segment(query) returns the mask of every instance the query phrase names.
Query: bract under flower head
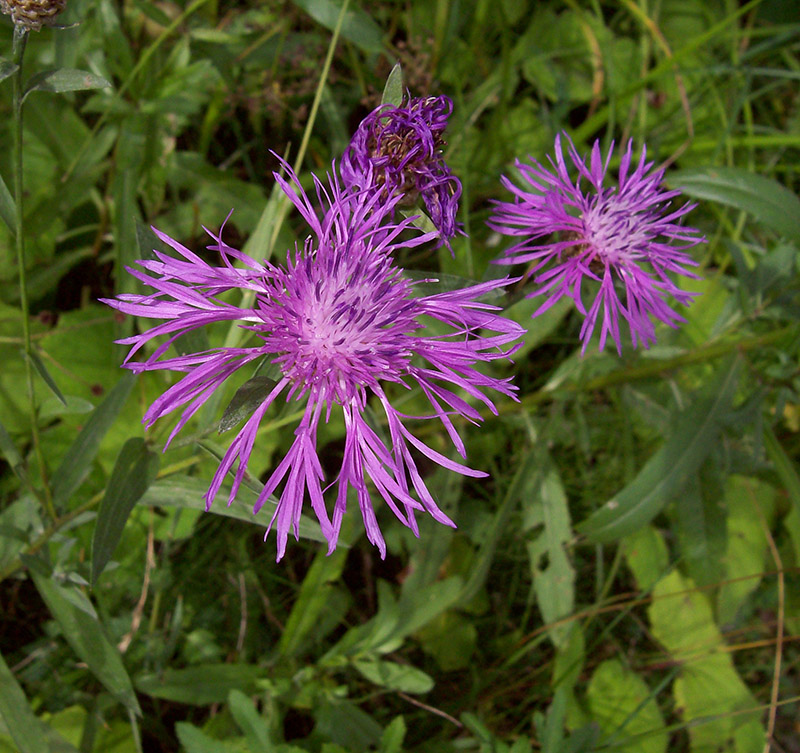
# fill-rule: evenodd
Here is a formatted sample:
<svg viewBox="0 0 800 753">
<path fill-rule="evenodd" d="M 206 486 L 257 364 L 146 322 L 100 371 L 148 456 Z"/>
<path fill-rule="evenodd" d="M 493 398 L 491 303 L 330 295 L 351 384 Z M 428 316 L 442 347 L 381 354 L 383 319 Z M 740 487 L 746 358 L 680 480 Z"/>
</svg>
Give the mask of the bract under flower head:
<svg viewBox="0 0 800 753">
<path fill-rule="evenodd" d="M 670 210 L 671 201 L 681 194 L 679 190 L 665 190 L 662 185 L 663 170 L 652 170 L 653 162 L 647 162 L 644 146 L 634 168 L 630 140 L 621 160 L 617 185 L 604 186 L 613 149 L 613 142 L 603 161 L 598 141 L 593 146 L 588 166 L 570 140 L 567 151 L 578 176 L 573 180 L 562 153 L 561 138 L 555 138 L 555 162 L 550 158 L 550 169 L 531 159 L 531 165 L 516 160 L 516 168 L 533 191 L 523 190 L 503 176 L 502 182 L 514 195 L 514 202 L 495 202 L 495 213 L 487 223 L 498 232 L 520 239 L 497 264 L 533 263 L 527 273 L 537 286 L 529 296 L 548 296 L 533 316 L 540 315 L 565 295 L 571 297 L 585 318 L 580 334 L 584 352 L 599 319 L 601 323 L 599 348 L 603 350 L 609 333 L 621 354 L 620 317 L 628 323 L 634 348 L 640 343 L 646 348 L 656 340 L 653 318 L 674 327 L 685 319 L 665 302 L 670 296 L 683 305 L 690 305 L 694 295 L 679 288 L 669 274 L 698 277 L 687 268 L 697 264 L 685 251 L 704 239 L 698 230 L 678 223 L 695 205 L 690 203 Z M 587 312 L 582 299 L 582 283 L 586 279 L 600 284 Z M 547 244 L 536 243 L 552 234 L 557 237 Z"/>
<path fill-rule="evenodd" d="M 228 502 L 232 502 L 243 480 L 261 420 L 279 395 L 306 403 L 290 449 L 268 479 L 254 508 L 256 513 L 282 484 L 282 490 L 269 526 L 278 529 L 278 559 L 283 556 L 290 529 L 297 536 L 301 511 L 307 495 L 332 552 L 336 545 L 350 487 L 354 490 L 370 541 L 385 555 L 385 546 L 372 505 L 376 493 L 405 525 L 417 533 L 416 512 L 425 511 L 444 524 L 454 524 L 437 506 L 417 466 L 416 453 L 450 470 L 476 477 L 487 475 L 444 456 L 413 435 L 403 422 L 406 417 L 392 406 L 386 385 L 419 389 L 430 405 L 430 416 L 440 420 L 462 458 L 466 451 L 451 417 L 459 415 L 474 423 L 482 419 L 469 397 L 495 411 L 486 389 L 514 398 L 515 388 L 507 381 L 482 374 L 475 365 L 509 356 L 523 330 L 478 298 L 509 283 L 507 279 L 482 283 L 465 289 L 415 297 L 414 283 L 404 278 L 393 260 L 392 251 L 431 240 L 434 233 L 407 237 L 412 221 L 388 222 L 399 196 L 387 201 L 373 192 L 343 190 L 335 180 L 328 186 L 315 179 L 320 208 L 315 208 L 292 172 L 289 181 L 274 177 L 308 223 L 313 235 L 287 256 L 285 264 L 260 263 L 226 245 L 220 234 L 210 233 L 225 265 L 214 268 L 162 233 L 158 236 L 183 258 L 178 260 L 159 253 L 157 261 L 138 262 L 147 272 L 128 270 L 156 292 L 150 295 L 123 295 L 105 302 L 124 313 L 167 320 L 153 329 L 120 341 L 133 346 L 125 365 L 136 372 L 163 369 L 186 373 L 150 406 L 143 421 L 148 425 L 180 407 L 184 409 L 169 441 L 234 371 L 254 361 L 269 357 L 280 368 L 280 378 L 234 439 L 213 478 L 205 500 L 209 507 L 230 470 L 234 474 Z M 237 321 L 258 341 L 250 347 L 226 348 L 164 358 L 169 343 L 181 334 L 218 319 Z M 321 417 L 327 420 L 333 409 L 341 410 L 346 432 L 341 468 L 329 486 L 337 486 L 331 514 L 325 502 L 324 474 L 317 453 L 317 431 Z M 219 301 L 217 293 L 235 286 L 255 291 L 256 305 L 249 310 Z M 385 417 L 388 443 L 367 423 L 364 414 L 370 395 Z M 159 333 L 170 337 L 142 362 L 134 363 L 128 359 Z M 437 334 L 427 332 L 422 318 L 438 321 Z"/>
<path fill-rule="evenodd" d="M 444 145 L 443 134 L 452 110 L 452 101 L 445 96 L 422 98 L 410 98 L 405 106 L 382 105 L 369 114 L 360 124 L 343 156 L 340 167 L 342 178 L 346 186 L 378 189 L 386 195 L 399 194 L 403 204 L 413 205 L 420 195 L 433 224 L 439 232 L 440 242 L 449 246 L 449 240 L 460 230 L 456 218 L 461 188 L 460 182 L 451 172 L 440 152 Z"/>
</svg>

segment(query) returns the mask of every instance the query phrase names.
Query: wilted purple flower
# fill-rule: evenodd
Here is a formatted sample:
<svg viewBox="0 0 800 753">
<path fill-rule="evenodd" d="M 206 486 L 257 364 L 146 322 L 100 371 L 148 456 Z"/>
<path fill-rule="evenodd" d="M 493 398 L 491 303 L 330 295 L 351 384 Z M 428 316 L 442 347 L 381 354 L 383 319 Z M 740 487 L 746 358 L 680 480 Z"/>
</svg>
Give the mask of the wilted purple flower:
<svg viewBox="0 0 800 753">
<path fill-rule="evenodd" d="M 542 313 L 567 294 L 586 317 L 580 332 L 584 352 L 602 313 L 599 348 L 603 349 L 609 333 L 621 354 L 619 317 L 628 322 L 634 348 L 639 342 L 646 348 L 656 340 L 653 318 L 674 327 L 685 319 L 665 301 L 669 295 L 682 305 L 690 305 L 694 294 L 680 289 L 668 274 L 698 277 L 686 268 L 697 264 L 685 251 L 704 239 L 695 228 L 682 226 L 678 221 L 696 205 L 690 203 L 669 211 L 671 200 L 680 195 L 679 191 L 662 189 L 663 170 L 651 170 L 653 163 L 647 161 L 644 147 L 632 173 L 632 141 L 628 145 L 619 168 L 618 186 L 603 186 L 613 149 L 613 142 L 603 162 L 598 141 L 593 146 L 588 167 L 569 138 L 568 154 L 578 174 L 573 183 L 563 156 L 560 137 L 555 138 L 555 161 L 547 168 L 531 158 L 532 164 L 515 163 L 533 193 L 519 188 L 504 176 L 501 181 L 514 195 L 514 202 L 496 202 L 495 213 L 487 223 L 500 233 L 520 238 L 497 263 L 508 264 L 533 262 L 527 273 L 538 287 L 528 297 L 548 295 L 533 317 Z M 587 312 L 581 296 L 584 278 L 600 283 Z M 545 244 L 535 243 L 555 233 L 557 239 Z M 590 187 L 580 185 L 585 178 Z"/>
<path fill-rule="evenodd" d="M 182 256 L 182 260 L 158 253 L 158 261 L 139 261 L 145 271 L 128 270 L 155 293 L 122 295 L 105 303 L 128 314 L 167 320 L 149 331 L 119 341 L 132 347 L 125 364 L 135 372 L 164 369 L 186 373 L 151 405 L 143 420 L 148 425 L 180 407 L 185 408 L 167 444 L 233 371 L 266 357 L 279 367 L 280 377 L 234 439 L 215 474 L 205 500 L 208 509 L 228 472 L 235 468 L 229 504 L 241 485 L 262 418 L 279 395 L 307 402 L 290 449 L 268 479 L 254 507 L 256 513 L 283 482 L 280 499 L 268 527 L 277 526 L 279 559 L 283 556 L 290 528 L 296 535 L 306 493 L 332 550 L 336 546 L 349 486 L 355 490 L 369 539 L 385 556 L 385 545 L 374 514 L 368 480 L 397 517 L 417 534 L 416 511 L 426 511 L 442 524 L 454 524 L 437 506 L 424 481 L 412 451 L 448 469 L 476 478 L 487 475 L 445 457 L 415 437 L 403 423 L 406 416 L 393 407 L 384 386 L 393 383 L 406 389 L 419 388 L 431 406 L 431 414 L 420 418 L 439 418 L 462 458 L 466 451 L 451 417 L 459 415 L 474 423 L 482 419 L 469 397 L 496 413 L 486 389 L 514 398 L 515 389 L 508 380 L 486 376 L 475 365 L 509 356 L 523 329 L 494 312 L 498 309 L 477 299 L 508 284 L 506 279 L 433 295 L 415 295 L 415 283 L 405 279 L 393 260 L 393 251 L 432 240 L 435 233 L 404 237 L 414 218 L 386 224 L 400 197 L 386 199 L 372 192 L 353 192 L 315 180 L 320 212 L 313 206 L 292 172 L 288 182 L 276 174 L 276 180 L 307 222 L 313 235 L 287 256 L 285 265 L 258 262 L 227 245 L 219 234 L 209 232 L 225 266 L 211 267 L 171 238 L 157 232 L 160 239 Z M 236 320 L 260 342 L 250 347 L 224 348 L 163 358 L 174 338 L 211 321 Z M 327 422 L 335 405 L 341 409 L 346 432 L 341 466 L 336 479 L 323 489 L 324 474 L 317 453 L 317 429 L 322 416 Z M 245 309 L 221 301 L 216 294 L 233 286 L 255 291 L 255 308 Z M 387 440 L 367 423 L 364 414 L 370 394 L 385 416 Z M 161 333 L 170 337 L 141 363 L 128 360 L 146 343 Z M 323 497 L 327 487 L 338 487 L 330 516 Z M 426 329 L 423 319 L 435 322 L 435 333 Z"/>
<path fill-rule="evenodd" d="M 460 182 L 451 172 L 440 152 L 444 145 L 443 134 L 452 110 L 452 101 L 445 96 L 422 98 L 411 98 L 405 106 L 396 107 L 387 103 L 378 107 L 361 122 L 343 156 L 340 167 L 342 178 L 347 187 L 376 188 L 389 195 L 396 193 L 401 197 L 400 203 L 412 206 L 420 195 L 428 214 L 439 232 L 440 242 L 449 246 L 449 240 L 460 230 L 456 218 L 461 188 Z"/>
</svg>

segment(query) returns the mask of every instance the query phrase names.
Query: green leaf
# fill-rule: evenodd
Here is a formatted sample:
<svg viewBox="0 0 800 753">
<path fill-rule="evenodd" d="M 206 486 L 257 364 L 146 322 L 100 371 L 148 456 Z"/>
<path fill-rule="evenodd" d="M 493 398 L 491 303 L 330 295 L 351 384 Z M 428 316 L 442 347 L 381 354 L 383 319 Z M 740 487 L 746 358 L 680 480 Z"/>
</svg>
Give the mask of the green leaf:
<svg viewBox="0 0 800 753">
<path fill-rule="evenodd" d="M 680 494 L 676 496 L 674 504 L 673 528 L 686 570 L 698 585 L 709 586 L 725 579 L 724 559 L 728 535 L 724 504 L 721 504 L 722 492 L 721 484 L 717 483 L 711 488 L 701 483 L 700 474 L 695 474 L 689 477 Z M 707 469 L 701 468 L 700 473 Z"/>
<path fill-rule="evenodd" d="M 174 475 L 154 482 L 139 501 L 140 504 L 184 508 L 206 512 L 204 495 L 208 488 L 208 482 L 200 479 L 181 475 Z M 214 514 L 232 518 L 253 524 L 264 528 L 270 516 L 257 516 L 253 514 L 253 506 L 257 498 L 256 494 L 250 490 L 242 487 L 231 504 L 227 505 L 222 501 L 215 502 L 208 512 Z M 302 538 L 320 542 L 327 542 L 321 531 L 319 523 L 302 514 L 298 531 Z M 220 491 L 220 498 L 226 495 L 225 486 Z M 266 504 L 277 504 L 273 497 Z"/>
<path fill-rule="evenodd" d="M 605 743 L 620 753 L 664 753 L 667 749 L 668 737 L 663 718 L 653 695 L 642 679 L 616 659 L 610 659 L 597 666 L 587 689 L 587 701 L 592 718 L 598 722 L 605 735 Z"/>
<path fill-rule="evenodd" d="M 555 623 L 572 612 L 575 598 L 575 573 L 566 550 L 572 538 L 572 533 L 566 495 L 559 475 L 554 464 L 545 457 L 542 462 L 545 467 L 536 494 L 532 515 L 539 518 L 544 530 L 534 539 L 526 544 L 531 564 L 532 587 L 536 595 L 536 600 L 545 623 Z M 568 637 L 569 625 L 555 625 L 547 632 L 555 646 L 561 646 Z"/>
<path fill-rule="evenodd" d="M 314 561 L 303 580 L 299 595 L 289 616 L 278 645 L 278 652 L 286 657 L 297 652 L 303 641 L 318 624 L 321 614 L 326 610 L 330 593 L 336 581 L 340 578 L 347 556 L 347 549 L 337 549 L 329 555 L 322 549 L 316 555 Z"/>
<path fill-rule="evenodd" d="M 16 447 L 11 437 L 6 430 L 2 423 L 0 423 L 0 452 L 16 475 L 19 476 L 23 470 L 24 466 L 23 459 Z"/>
<path fill-rule="evenodd" d="M 91 583 L 93 588 L 119 542 L 126 522 L 134 506 L 157 476 L 159 464 L 159 456 L 148 450 L 143 438 L 131 438 L 122 447 L 109 480 L 104 497 L 100 505 L 92 542 Z"/>
<path fill-rule="evenodd" d="M 5 722 L 11 737 L 21 753 L 49 753 L 50 749 L 43 734 L 41 722 L 32 711 L 24 692 L 2 656 L 0 654 L 0 717 Z"/>
<path fill-rule="evenodd" d="M 719 431 L 720 420 L 731 403 L 738 379 L 740 361 L 737 357 L 731 364 L 711 393 L 713 397 L 701 398 L 682 414 L 668 440 L 647 462 L 631 483 L 575 528 L 593 541 L 604 543 L 611 542 L 637 530 L 654 518 L 684 482 L 687 476 L 696 471 L 712 447 Z"/>
<path fill-rule="evenodd" d="M 388 661 L 372 659 L 361 659 L 353 662 L 353 666 L 367 679 L 375 684 L 395 691 L 416 694 L 428 693 L 434 686 L 434 681 L 430 676 L 421 670 L 409 665 L 403 665 Z"/>
<path fill-rule="evenodd" d="M 52 377 L 36 352 L 32 351 L 28 354 L 33 366 L 59 401 L 66 407 L 66 400 Z"/>
<path fill-rule="evenodd" d="M 23 102 L 32 91 L 46 91 L 58 93 L 72 91 L 98 89 L 111 87 L 111 83 L 104 78 L 86 71 L 75 69 L 63 68 L 38 73 L 31 77 L 26 87 L 22 98 Z"/>
<path fill-rule="evenodd" d="M 238 690 L 233 690 L 229 693 L 228 700 L 229 709 L 236 723 L 244 734 L 247 740 L 251 751 L 256 752 L 273 750 L 275 745 L 271 737 L 268 723 L 257 711 L 250 697 Z"/>
<path fill-rule="evenodd" d="M 135 684 L 138 690 L 154 697 L 181 703 L 203 706 L 226 701 L 230 692 L 236 689 L 248 695 L 255 691 L 255 682 L 262 674 L 262 670 L 255 665 L 212 663 L 195 665 L 185 669 L 168 669 L 161 673 L 145 673 L 135 677 Z"/>
<path fill-rule="evenodd" d="M 125 374 L 108 394 L 102 403 L 97 407 L 72 445 L 67 452 L 59 467 L 53 476 L 53 491 L 54 501 L 57 506 L 65 504 L 80 485 L 98 452 L 100 444 L 121 410 L 136 380 L 133 374 Z"/>
<path fill-rule="evenodd" d="M 403 742 L 407 729 L 407 727 L 403 716 L 397 716 L 392 721 L 385 729 L 381 737 L 379 753 L 402 753 L 403 749 Z"/>
<path fill-rule="evenodd" d="M 1 175 L 0 176 L 0 216 L 8 227 L 11 232 L 15 234 L 16 230 L 16 203 Z"/>
<path fill-rule="evenodd" d="M 381 105 L 389 104 L 399 108 L 402 104 L 404 95 L 403 82 L 402 65 L 398 62 L 393 67 L 387 79 L 383 92 L 381 100 Z"/>
<path fill-rule="evenodd" d="M 29 574 L 52 615 L 60 627 L 64 638 L 73 650 L 88 666 L 93 675 L 98 679 L 115 698 L 136 714 L 142 714 L 129 677 L 115 646 L 111 644 L 97 618 L 78 606 L 72 597 L 77 594 L 67 594 L 68 587 L 61 587 L 51 578 L 29 569 Z"/>
<path fill-rule="evenodd" d="M 783 448 L 771 427 L 765 424 L 763 433 L 766 452 L 774 466 L 776 472 L 797 512 L 800 513 L 800 477 L 793 461 Z"/>
<path fill-rule="evenodd" d="M 765 568 L 768 551 L 764 528 L 772 529 L 779 494 L 775 488 L 754 478 L 733 475 L 728 478 L 725 486 L 724 499 L 728 514 L 727 521 L 728 532 L 727 549 L 722 559 L 726 566 L 724 576 L 717 597 L 717 617 L 720 624 L 732 623 L 748 597 L 759 585 Z"/>
<path fill-rule="evenodd" d="M 740 168 L 730 167 L 712 167 L 700 169 L 689 169 L 672 172 L 667 181 L 692 197 L 719 202 L 751 214 L 759 221 L 776 232 L 800 244 L 800 199 L 788 189 L 773 179 Z"/>
<path fill-rule="evenodd" d="M 0 81 L 2 81 L 14 74 L 18 70 L 19 66 L 11 61 L 5 58 L 0 57 Z"/>
<path fill-rule="evenodd" d="M 379 53 L 383 51 L 382 33 L 380 28 L 365 11 L 350 6 L 343 18 L 340 35 L 367 53 Z M 293 0 L 295 4 L 304 10 L 315 20 L 332 32 L 336 27 L 343 0 Z"/>
<path fill-rule="evenodd" d="M 187 753 L 231 753 L 231 747 L 224 742 L 216 739 L 209 736 L 199 728 L 187 722 L 179 722 L 175 724 L 175 731 L 180 742 Z"/>
<path fill-rule="evenodd" d="M 224 412 L 218 424 L 218 430 L 220 434 L 229 430 L 245 419 L 249 418 L 252 414 L 265 400 L 277 383 L 274 379 L 264 376 L 255 376 L 244 383 L 236 392 Z"/>
</svg>

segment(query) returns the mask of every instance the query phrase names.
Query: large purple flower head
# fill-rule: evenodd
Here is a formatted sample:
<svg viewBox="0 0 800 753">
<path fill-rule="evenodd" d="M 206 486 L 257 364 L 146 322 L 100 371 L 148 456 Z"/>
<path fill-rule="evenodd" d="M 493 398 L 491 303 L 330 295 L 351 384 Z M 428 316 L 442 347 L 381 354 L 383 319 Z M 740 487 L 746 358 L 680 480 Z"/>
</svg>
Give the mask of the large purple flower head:
<svg viewBox="0 0 800 753">
<path fill-rule="evenodd" d="M 158 253 L 158 260 L 138 262 L 146 271 L 128 270 L 154 292 L 149 295 L 126 294 L 105 302 L 124 313 L 167 320 L 151 329 L 120 341 L 132 346 L 125 365 L 135 372 L 164 369 L 185 373 L 151 405 L 143 420 L 148 425 L 180 407 L 184 410 L 167 443 L 233 372 L 253 362 L 269 358 L 280 370 L 273 387 L 243 426 L 225 454 L 205 498 L 209 508 L 229 471 L 234 475 L 228 503 L 236 496 L 255 442 L 260 421 L 279 396 L 306 403 L 290 449 L 270 475 L 254 507 L 256 513 L 281 485 L 279 501 L 268 527 L 277 527 L 279 560 L 283 555 L 290 530 L 297 536 L 300 513 L 307 495 L 332 552 L 336 545 L 349 488 L 354 488 L 369 539 L 385 556 L 385 546 L 373 508 L 373 500 L 381 497 L 397 517 L 417 534 L 416 511 L 425 511 L 444 524 L 454 524 L 437 506 L 417 466 L 420 456 L 451 470 L 477 478 L 486 474 L 449 459 L 414 436 L 404 423 L 405 416 L 392 406 L 390 395 L 398 389 L 418 389 L 430 405 L 430 414 L 420 418 L 439 419 L 462 458 L 466 452 L 452 417 L 456 415 L 476 423 L 482 418 L 473 403 L 481 403 L 495 413 L 488 389 L 513 398 L 516 388 L 507 380 L 484 375 L 477 365 L 509 356 L 523 328 L 495 313 L 497 308 L 478 299 L 506 285 L 508 280 L 486 282 L 464 289 L 426 295 L 414 293 L 416 284 L 403 277 L 392 256 L 394 250 L 433 240 L 435 233 L 408 235 L 412 220 L 389 221 L 399 196 L 387 201 L 373 192 L 344 190 L 335 179 L 327 186 L 315 178 L 319 206 L 315 208 L 292 172 L 289 181 L 274 177 L 308 223 L 311 234 L 302 246 L 287 254 L 285 264 L 260 263 L 225 244 L 220 233 L 209 233 L 225 264 L 214 268 L 165 234 L 157 233 L 181 258 Z M 165 357 L 172 341 L 181 334 L 219 319 L 237 321 L 252 334 L 253 345 Z M 317 451 L 317 432 L 321 418 L 327 421 L 334 409 L 341 411 L 346 431 L 341 468 L 327 487 Z M 233 286 L 255 291 L 255 307 L 241 308 L 221 301 L 216 294 Z M 386 439 L 364 420 L 369 396 L 385 418 Z M 146 343 L 159 334 L 169 336 L 142 363 L 128 360 Z M 336 486 L 332 505 L 325 502 L 326 490 Z M 423 320 L 435 323 L 435 334 L 427 329 Z"/>
<path fill-rule="evenodd" d="M 385 195 L 400 194 L 400 204 L 413 205 L 420 196 L 433 223 L 439 232 L 440 242 L 449 246 L 449 240 L 460 230 L 456 218 L 461 188 L 459 180 L 452 174 L 441 153 L 444 143 L 443 136 L 452 108 L 452 101 L 445 96 L 422 98 L 410 98 L 404 106 L 383 105 L 378 107 L 361 122 L 343 156 L 340 166 L 341 175 L 346 187 L 375 188 Z"/>
<path fill-rule="evenodd" d="M 527 273 L 537 286 L 529 296 L 548 296 L 533 316 L 540 315 L 565 295 L 571 297 L 585 318 L 580 334 L 584 353 L 595 327 L 600 319 L 600 350 L 604 348 L 609 333 L 621 354 L 620 317 L 627 322 L 634 347 L 640 342 L 645 348 L 656 341 L 654 319 L 674 327 L 685 319 L 666 302 L 669 297 L 685 306 L 690 304 L 694 295 L 679 288 L 669 274 L 697 277 L 688 268 L 697 264 L 685 251 L 704 239 L 698 230 L 678 223 L 695 205 L 687 204 L 670 210 L 671 202 L 681 192 L 662 188 L 663 170 L 652 170 L 653 162 L 647 162 L 644 146 L 634 168 L 631 141 L 621 159 L 617 185 L 604 185 L 613 151 L 613 142 L 603 161 L 598 141 L 593 146 L 588 166 L 568 137 L 568 154 L 577 174 L 573 181 L 562 151 L 561 138 L 555 138 L 555 162 L 550 158 L 549 168 L 532 159 L 531 164 L 515 163 L 523 178 L 533 190 L 523 190 L 503 176 L 502 182 L 514 195 L 514 202 L 495 202 L 495 212 L 487 224 L 499 232 L 519 239 L 498 262 L 503 264 L 532 263 Z M 583 302 L 584 279 L 592 289 L 588 312 Z M 556 239 L 540 243 L 554 233 Z"/>
</svg>

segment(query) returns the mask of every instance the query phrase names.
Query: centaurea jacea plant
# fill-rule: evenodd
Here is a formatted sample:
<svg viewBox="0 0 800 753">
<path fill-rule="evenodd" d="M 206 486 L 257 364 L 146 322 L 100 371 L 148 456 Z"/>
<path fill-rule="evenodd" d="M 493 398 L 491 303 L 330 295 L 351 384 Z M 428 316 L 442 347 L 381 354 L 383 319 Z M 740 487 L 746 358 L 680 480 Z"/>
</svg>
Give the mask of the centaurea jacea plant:
<svg viewBox="0 0 800 753">
<path fill-rule="evenodd" d="M 456 217 L 461 189 L 460 181 L 453 175 L 443 157 L 444 134 L 453 105 L 448 97 L 441 95 L 436 97 L 408 98 L 404 105 L 382 104 L 361 121 L 343 156 L 340 166 L 341 175 L 345 186 L 381 191 L 386 196 L 399 195 L 401 205 L 412 206 L 420 197 L 433 224 L 439 232 L 439 242 L 447 245 L 460 229 Z"/>
<path fill-rule="evenodd" d="M 226 245 L 220 232 L 210 234 L 225 266 L 211 267 L 170 237 L 157 235 L 183 259 L 159 253 L 157 261 L 138 262 L 146 271 L 128 270 L 155 293 L 148 295 L 123 295 L 105 302 L 124 313 L 167 321 L 151 329 L 120 341 L 132 347 L 125 364 L 132 371 L 171 370 L 186 374 L 154 402 L 143 419 L 147 426 L 178 408 L 184 409 L 169 441 L 234 371 L 266 357 L 278 366 L 280 377 L 240 430 L 222 459 L 205 498 L 209 508 L 229 471 L 234 473 L 229 505 L 242 483 L 262 419 L 279 396 L 306 403 L 290 449 L 271 474 L 257 500 L 254 514 L 282 484 L 278 502 L 267 531 L 276 526 L 279 559 L 283 556 L 290 530 L 297 536 L 301 511 L 307 496 L 332 551 L 336 545 L 350 487 L 355 491 L 368 537 L 384 557 L 386 549 L 373 507 L 375 497 L 381 498 L 404 524 L 419 534 L 415 514 L 423 510 L 445 525 L 455 525 L 434 501 L 417 464 L 416 453 L 445 468 L 474 478 L 487 475 L 443 455 L 412 434 L 384 388 L 389 384 L 422 390 L 432 412 L 420 418 L 439 419 L 461 457 L 467 454 L 452 417 L 478 423 L 482 416 L 469 399 L 497 412 L 488 391 L 514 398 L 516 389 L 508 380 L 485 375 L 477 365 L 510 356 L 523 329 L 479 298 L 508 284 L 508 279 L 485 282 L 464 289 L 415 296 L 415 283 L 405 278 L 393 259 L 395 251 L 434 240 L 436 233 L 413 232 L 413 219 L 391 220 L 398 197 L 342 188 L 334 174 L 328 186 L 315 178 L 319 206 L 315 207 L 290 170 L 288 181 L 276 174 L 275 178 L 312 230 L 304 244 L 287 253 L 285 264 L 261 263 Z M 174 338 L 212 321 L 240 321 L 258 344 L 164 358 Z M 327 488 L 318 455 L 317 432 L 321 419 L 328 420 L 334 408 L 342 412 L 346 435 L 341 468 Z M 218 292 L 238 286 L 255 292 L 255 307 L 245 310 L 217 299 Z M 388 443 L 365 421 L 365 413 L 370 396 L 385 418 Z M 162 333 L 169 338 L 141 363 L 129 360 L 146 343 Z M 337 486 L 330 515 L 324 492 Z M 437 335 L 426 330 L 424 318 L 438 322 Z"/>
<path fill-rule="evenodd" d="M 517 186 L 505 176 L 500 180 L 514 196 L 513 202 L 495 202 L 495 212 L 487 224 L 498 232 L 519 239 L 497 263 L 505 264 L 530 263 L 527 273 L 536 285 L 528 297 L 547 296 L 533 316 L 541 315 L 565 295 L 571 298 L 585 319 L 580 332 L 584 352 L 599 320 L 601 351 L 610 335 L 621 354 L 620 318 L 627 322 L 634 348 L 640 343 L 646 348 L 656 340 L 654 319 L 674 327 L 686 320 L 667 303 L 669 297 L 687 307 L 695 295 L 678 287 L 671 276 L 698 277 L 689 268 L 697 264 L 686 251 L 704 239 L 700 232 L 679 222 L 695 205 L 690 203 L 671 209 L 672 200 L 680 195 L 680 190 L 665 190 L 662 185 L 664 169 L 653 170 L 643 146 L 638 162 L 634 165 L 630 140 L 620 162 L 617 185 L 605 185 L 614 142 L 603 160 L 598 141 L 593 146 L 588 166 L 569 138 L 567 151 L 574 168 L 572 178 L 562 150 L 561 137 L 555 137 L 555 161 L 550 157 L 550 169 L 531 158 L 531 164 L 516 161 L 516 166 L 531 191 Z M 592 300 L 587 311 L 582 298 L 585 293 Z M 555 233 L 551 242 L 540 242 Z"/>
</svg>

